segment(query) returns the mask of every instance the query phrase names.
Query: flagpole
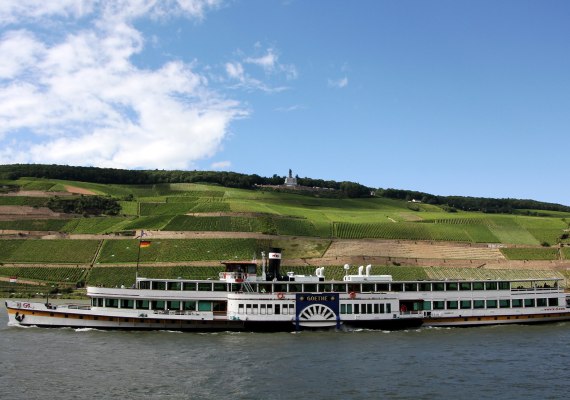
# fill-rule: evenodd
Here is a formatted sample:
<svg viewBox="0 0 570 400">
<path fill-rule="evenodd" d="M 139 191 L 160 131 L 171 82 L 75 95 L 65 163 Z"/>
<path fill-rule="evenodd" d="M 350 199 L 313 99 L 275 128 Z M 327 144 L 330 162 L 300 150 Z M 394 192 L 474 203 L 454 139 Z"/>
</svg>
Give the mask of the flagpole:
<svg viewBox="0 0 570 400">
<path fill-rule="evenodd" d="M 139 238 L 138 249 L 136 265 L 135 278 L 135 284 L 137 287 L 138 289 L 138 283 L 137 283 L 139 267 L 140 258 L 141 250 L 141 238 Z"/>
<path fill-rule="evenodd" d="M 141 232 L 138 238 L 139 240 L 138 245 L 138 249 L 136 265 L 135 276 L 135 287 L 138 288 L 138 278 L 139 266 L 141 250 L 141 242 L 144 235 L 145 235 L 144 230 L 141 229 Z"/>
</svg>

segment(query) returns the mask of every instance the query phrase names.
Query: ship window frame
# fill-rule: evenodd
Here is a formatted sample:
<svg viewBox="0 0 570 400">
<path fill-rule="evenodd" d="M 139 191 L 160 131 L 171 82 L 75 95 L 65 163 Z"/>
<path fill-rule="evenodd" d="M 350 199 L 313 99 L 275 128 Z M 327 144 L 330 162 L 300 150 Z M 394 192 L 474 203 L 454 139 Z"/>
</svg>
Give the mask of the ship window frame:
<svg viewBox="0 0 570 400">
<path fill-rule="evenodd" d="M 169 290 L 180 291 L 182 286 L 180 281 L 170 281 L 168 282 L 167 283 L 167 290 Z"/>
<path fill-rule="evenodd" d="M 182 291 L 196 291 L 197 289 L 197 282 L 183 282 L 182 287 Z"/>
<path fill-rule="evenodd" d="M 476 309 L 484 309 L 485 307 L 485 300 L 481 299 L 477 299 L 473 300 L 473 308 Z"/>
<path fill-rule="evenodd" d="M 336 284 L 332 284 L 332 292 L 346 293 L 347 289 L 347 288 L 346 284 L 342 283 L 334 283 Z"/>
<path fill-rule="evenodd" d="M 197 309 L 197 301 L 195 300 L 186 300 L 182 302 L 182 307 L 184 311 L 196 311 Z"/>
<path fill-rule="evenodd" d="M 534 298 L 525 298 L 524 301 L 524 307 L 529 307 L 527 308 L 535 307 L 535 305 L 536 303 Z"/>
<path fill-rule="evenodd" d="M 459 285 L 459 290 L 462 291 L 471 291 L 472 289 L 472 282 L 460 282 Z"/>
<path fill-rule="evenodd" d="M 489 309 L 494 309 L 498 308 L 498 301 L 495 299 L 487 299 L 486 302 L 486 308 Z"/>
<path fill-rule="evenodd" d="M 523 303 L 522 299 L 518 298 L 511 300 L 511 307 L 514 308 L 519 308 L 523 307 Z"/>
<path fill-rule="evenodd" d="M 387 283 L 377 283 L 376 286 L 376 291 L 381 292 L 386 292 L 390 290 L 390 285 Z"/>
<path fill-rule="evenodd" d="M 446 282 L 445 285 L 446 291 L 458 291 L 459 287 L 458 282 Z"/>
<path fill-rule="evenodd" d="M 444 282 L 434 282 L 432 286 L 433 291 L 443 291 L 445 290 L 445 286 Z"/>
<path fill-rule="evenodd" d="M 121 299 L 120 302 L 120 308 L 129 309 L 134 309 L 135 307 L 135 303 L 133 299 Z"/>
<path fill-rule="evenodd" d="M 536 305 L 537 303 L 537 307 L 546 307 L 547 305 L 547 299 L 545 298 L 537 298 L 536 301 L 537 299 Z"/>
<path fill-rule="evenodd" d="M 390 290 L 394 292 L 402 292 L 403 290 L 403 283 L 391 283 L 390 286 Z"/>
<path fill-rule="evenodd" d="M 361 292 L 371 293 L 376 291 L 375 284 L 373 283 L 365 283 L 363 284 L 362 285 Z"/>
<path fill-rule="evenodd" d="M 261 293 L 271 293 L 273 289 L 272 288 L 272 284 L 270 283 L 261 283 L 259 284 L 258 285 L 258 292 Z"/>
<path fill-rule="evenodd" d="M 510 308 L 510 299 L 499 299 L 499 308 Z"/>
<path fill-rule="evenodd" d="M 432 290 L 432 286 L 431 282 L 420 282 L 418 286 L 419 291 L 424 292 L 431 292 Z"/>
<path fill-rule="evenodd" d="M 455 310 L 459 309 L 459 304 L 457 300 L 450 300 L 446 301 L 446 309 L 451 310 Z"/>
<path fill-rule="evenodd" d="M 145 310 L 149 310 L 150 308 L 150 300 L 146 299 L 138 299 L 135 301 L 135 305 L 136 309 Z"/>
<path fill-rule="evenodd" d="M 317 292 L 317 289 L 318 285 L 314 283 L 304 283 L 303 286 L 303 292 Z"/>
<path fill-rule="evenodd" d="M 484 290 L 484 282 L 472 282 L 472 289 L 475 291 L 479 291 Z"/>
<path fill-rule="evenodd" d="M 291 293 L 299 293 L 303 292 L 303 288 L 301 283 L 289 283 L 288 286 L 288 292 Z"/>
<path fill-rule="evenodd" d="M 105 307 L 110 308 L 118 308 L 119 306 L 119 299 L 111 298 L 105 298 Z"/>
<path fill-rule="evenodd" d="M 433 301 L 432 304 L 433 310 L 444 310 L 445 308 L 445 301 L 439 300 L 435 300 L 437 301 Z"/>
<path fill-rule="evenodd" d="M 212 288 L 212 282 L 198 282 L 198 291 L 209 291 L 209 292 L 213 291 Z"/>
<path fill-rule="evenodd" d="M 551 307 L 558 307 L 559 305 L 559 298 L 557 297 L 551 297 L 547 299 L 548 303 L 548 306 Z"/>
<path fill-rule="evenodd" d="M 151 286 L 152 290 L 165 290 L 166 288 L 166 282 L 164 281 L 151 281 Z"/>
<path fill-rule="evenodd" d="M 179 300 L 169 300 L 166 302 L 166 306 L 167 310 L 178 311 L 180 311 L 181 307 L 181 301 Z M 177 306 L 176 308 L 175 306 L 176 304 L 174 303 L 178 303 Z"/>
<path fill-rule="evenodd" d="M 499 282 L 498 283 L 498 290 L 510 290 L 511 288 L 511 282 L 509 281 L 501 281 Z"/>
<path fill-rule="evenodd" d="M 473 309 L 472 308 L 472 300 L 460 300 L 460 304 L 459 305 L 461 310 Z"/>
<path fill-rule="evenodd" d="M 498 282 L 494 281 L 490 281 L 492 282 L 485 282 L 485 290 L 497 290 L 498 288 Z"/>
<path fill-rule="evenodd" d="M 165 300 L 152 300 L 150 304 L 151 310 L 159 310 L 163 311 L 165 310 L 166 302 Z M 161 305 L 162 305 L 162 307 L 158 307 Z"/>
<path fill-rule="evenodd" d="M 414 282 L 408 282 L 404 283 L 404 291 L 407 292 L 417 292 L 418 290 L 418 284 Z"/>
<path fill-rule="evenodd" d="M 277 283 L 273 284 L 273 292 L 287 292 L 287 284 L 281 283 Z"/>
<path fill-rule="evenodd" d="M 214 282 L 213 285 L 213 291 L 216 292 L 227 292 L 228 290 L 228 286 L 226 283 L 220 282 Z"/>
</svg>

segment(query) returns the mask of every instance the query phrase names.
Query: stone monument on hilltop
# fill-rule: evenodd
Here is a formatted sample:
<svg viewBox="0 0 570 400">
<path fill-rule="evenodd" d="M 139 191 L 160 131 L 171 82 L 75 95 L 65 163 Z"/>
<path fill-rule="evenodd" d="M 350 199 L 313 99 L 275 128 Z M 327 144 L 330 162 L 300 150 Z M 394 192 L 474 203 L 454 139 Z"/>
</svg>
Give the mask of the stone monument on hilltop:
<svg viewBox="0 0 570 400">
<path fill-rule="evenodd" d="M 298 186 L 297 179 L 292 176 L 292 171 L 293 170 L 289 169 L 289 176 L 285 178 L 285 180 L 284 185 L 289 187 Z"/>
</svg>

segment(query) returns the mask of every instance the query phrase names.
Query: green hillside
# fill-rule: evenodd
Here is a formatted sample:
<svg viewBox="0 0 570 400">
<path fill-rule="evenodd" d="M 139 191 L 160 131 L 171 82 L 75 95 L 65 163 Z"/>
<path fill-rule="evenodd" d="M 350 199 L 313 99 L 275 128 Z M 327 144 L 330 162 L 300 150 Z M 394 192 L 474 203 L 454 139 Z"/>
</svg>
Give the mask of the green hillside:
<svg viewBox="0 0 570 400">
<path fill-rule="evenodd" d="M 0 278 L 14 276 L 30 279 L 40 285 L 61 285 L 82 282 L 104 284 L 127 284 L 137 257 L 137 242 L 132 237 L 139 231 L 216 233 L 216 239 L 166 238 L 153 241 L 152 246 L 141 253 L 140 265 L 149 276 L 215 276 L 217 269 L 211 264 L 227 259 L 259 257 L 261 251 L 276 245 L 284 248 L 284 257 L 308 260 L 321 257 L 333 241 L 346 239 L 361 240 L 375 239 L 401 241 L 415 241 L 502 246 L 501 253 L 507 260 L 567 260 L 570 256 L 565 245 L 569 245 L 570 212 L 551 210 L 522 209 L 510 214 L 485 213 L 478 211 L 462 211 L 442 206 L 382 197 L 357 198 L 335 197 L 318 192 L 304 192 L 264 189 L 241 189 L 201 183 L 107 184 L 35 178 L 0 181 L 11 193 L 0 193 L 0 208 L 15 210 L 11 215 L 0 214 Z M 70 187 L 80 189 L 87 195 L 104 196 L 117 201 L 120 207 L 119 215 L 105 216 L 55 214 L 46 209 L 50 195 L 77 197 L 81 194 L 66 194 Z M 421 267 L 410 267 L 389 272 L 396 277 L 424 279 L 435 274 Z M 41 240 L 42 235 L 60 235 L 54 240 Z M 332 267 L 333 274 L 342 273 L 340 264 Z M 80 236 L 69 241 L 70 235 L 107 235 L 90 237 Z M 236 238 L 241 233 L 253 235 L 249 238 Z M 57 268 L 44 268 L 52 264 Z"/>
<path fill-rule="evenodd" d="M 0 220 L 0 230 L 17 230 L 59 231 L 71 234 L 89 234 L 112 233 L 129 230 L 248 232 L 336 239 L 380 239 L 425 240 L 513 244 L 534 246 L 542 244 L 554 245 L 568 242 L 568 231 L 570 224 L 570 213 L 555 211 L 536 212 L 533 216 L 525 215 L 525 209 L 519 214 L 495 214 L 461 211 L 449 212 L 438 206 L 377 197 L 357 199 L 320 197 L 318 193 L 313 195 L 291 192 L 226 188 L 217 185 L 191 184 L 118 185 L 26 178 L 8 182 L 25 190 L 59 191 L 71 186 L 118 199 L 121 209 L 120 216 L 45 220 L 32 222 L 28 219 Z M 46 205 L 46 198 L 23 196 L 0 196 L 0 205 L 41 207 Z"/>
</svg>

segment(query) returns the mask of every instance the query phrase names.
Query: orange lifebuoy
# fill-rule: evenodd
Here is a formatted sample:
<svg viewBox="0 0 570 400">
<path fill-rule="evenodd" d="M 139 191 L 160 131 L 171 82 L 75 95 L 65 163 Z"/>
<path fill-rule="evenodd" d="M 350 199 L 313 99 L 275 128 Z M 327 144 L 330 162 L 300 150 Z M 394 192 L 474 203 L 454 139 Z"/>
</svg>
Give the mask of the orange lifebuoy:
<svg viewBox="0 0 570 400">
<path fill-rule="evenodd" d="M 356 293 L 353 291 L 349 293 L 349 297 L 352 299 L 355 299 L 356 297 Z"/>
<path fill-rule="evenodd" d="M 285 296 L 284 293 L 281 292 L 277 294 L 277 298 L 280 299 L 284 299 Z"/>
</svg>

